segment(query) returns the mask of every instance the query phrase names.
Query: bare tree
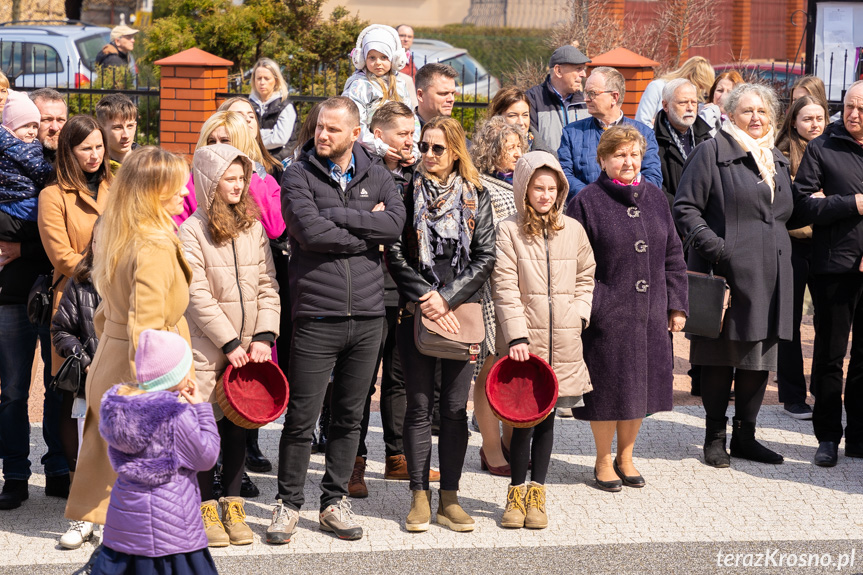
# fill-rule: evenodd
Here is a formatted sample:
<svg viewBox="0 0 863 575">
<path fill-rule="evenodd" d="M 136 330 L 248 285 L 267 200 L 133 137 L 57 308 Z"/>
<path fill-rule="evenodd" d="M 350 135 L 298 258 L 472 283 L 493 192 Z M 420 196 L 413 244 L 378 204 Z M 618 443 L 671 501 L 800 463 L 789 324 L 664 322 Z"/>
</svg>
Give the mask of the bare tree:
<svg viewBox="0 0 863 575">
<path fill-rule="evenodd" d="M 554 30 L 549 38 L 549 42 L 553 48 L 569 44 L 578 47 L 588 56 L 601 54 L 621 45 L 623 37 L 623 30 L 622 23 L 614 16 L 611 0 L 567 0 L 567 9 L 570 15 L 570 19 Z"/>
<path fill-rule="evenodd" d="M 668 65 L 672 68 L 677 68 L 684 56 L 690 49 L 708 47 L 716 44 L 718 26 L 716 25 L 715 0 L 664 0 L 656 9 L 657 21 L 663 23 L 665 28 L 664 35 L 668 41 Z"/>
</svg>

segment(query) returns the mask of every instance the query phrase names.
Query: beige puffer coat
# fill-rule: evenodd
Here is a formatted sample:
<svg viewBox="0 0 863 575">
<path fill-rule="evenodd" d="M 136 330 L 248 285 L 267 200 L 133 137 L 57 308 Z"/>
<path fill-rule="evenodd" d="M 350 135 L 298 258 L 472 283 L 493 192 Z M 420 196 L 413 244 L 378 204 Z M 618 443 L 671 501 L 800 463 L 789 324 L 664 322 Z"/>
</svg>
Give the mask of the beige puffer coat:
<svg viewBox="0 0 863 575">
<path fill-rule="evenodd" d="M 233 161 L 240 157 L 246 172 L 246 195 L 253 168 L 251 160 L 234 147 L 222 143 L 201 148 L 195 153 L 193 164 L 197 210 L 180 226 L 179 237 L 192 273 L 189 305 L 185 314 L 189 325 L 197 380 L 203 396 L 215 402 L 215 384 L 229 363 L 222 347 L 236 339 L 247 350 L 254 336 L 268 332 L 278 336 L 280 320 L 280 304 L 274 266 L 268 238 L 260 221 L 234 239 L 221 245 L 215 245 L 208 228 L 209 214 L 220 179 Z"/>
<path fill-rule="evenodd" d="M 530 152 L 520 159 L 515 168 L 513 188 L 517 214 L 502 221 L 497 229 L 496 262 L 492 277 L 492 287 L 497 325 L 496 351 L 501 358 L 509 353 L 510 342 L 527 339 L 530 352 L 543 358 L 551 364 L 559 380 L 559 407 L 572 407 L 564 398 L 577 398 L 592 390 L 588 372 L 583 360 L 581 337 L 582 325 L 587 326 L 590 320 L 595 267 L 594 255 L 585 230 L 579 222 L 561 214 L 568 190 L 567 180 L 557 160 L 548 152 Z M 525 212 L 526 193 L 529 182 L 536 170 L 543 167 L 553 169 L 558 175 L 557 203 L 565 227 L 547 237 L 526 236 L 522 229 Z"/>
</svg>

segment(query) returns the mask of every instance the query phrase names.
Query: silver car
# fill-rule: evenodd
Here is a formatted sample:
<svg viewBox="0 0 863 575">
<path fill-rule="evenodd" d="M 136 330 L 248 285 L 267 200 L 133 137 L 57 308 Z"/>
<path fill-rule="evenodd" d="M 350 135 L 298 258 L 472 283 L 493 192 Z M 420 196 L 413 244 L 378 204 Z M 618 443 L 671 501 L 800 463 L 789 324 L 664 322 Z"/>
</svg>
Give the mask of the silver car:
<svg viewBox="0 0 863 575">
<path fill-rule="evenodd" d="M 448 43 L 439 40 L 423 39 L 415 39 L 411 49 L 416 67 L 418 68 L 427 63 L 437 62 L 450 65 L 460 74 L 456 81 L 456 89 L 458 93 L 472 96 L 487 97 L 490 101 L 500 88 L 500 83 L 498 79 L 490 74 L 483 66 L 464 49 L 455 47 Z"/>
<path fill-rule="evenodd" d="M 32 87 L 54 87 L 87 88 L 95 75 L 93 70 L 96 57 L 100 51 L 110 40 L 110 28 L 81 24 L 49 25 L 42 22 L 31 24 L 20 22 L 0 22 L 0 68 L 14 86 L 19 88 Z"/>
</svg>

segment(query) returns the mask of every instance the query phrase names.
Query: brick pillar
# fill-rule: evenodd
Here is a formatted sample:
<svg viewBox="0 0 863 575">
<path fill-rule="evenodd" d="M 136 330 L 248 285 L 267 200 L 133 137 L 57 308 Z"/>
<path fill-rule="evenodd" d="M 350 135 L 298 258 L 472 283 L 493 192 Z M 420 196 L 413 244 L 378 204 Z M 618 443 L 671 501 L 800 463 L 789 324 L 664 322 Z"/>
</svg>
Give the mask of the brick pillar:
<svg viewBox="0 0 863 575">
<path fill-rule="evenodd" d="M 654 78 L 655 74 L 654 69 L 660 65 L 659 63 L 644 57 L 624 48 L 616 48 L 610 52 L 594 57 L 588 66 L 592 68 L 603 66 L 612 67 L 620 71 L 625 80 L 625 93 L 622 108 L 624 115 L 630 118 L 634 117 L 642 95 L 647 86 Z"/>
<path fill-rule="evenodd" d="M 786 16 L 785 20 L 786 38 L 786 59 L 793 62 L 798 53 L 798 47 L 803 53 L 805 50 L 805 45 L 801 45 L 801 39 L 804 33 L 807 19 L 804 0 L 786 0 Z M 792 19 L 799 25 L 792 24 Z M 803 12 L 795 14 L 798 10 Z"/>
<path fill-rule="evenodd" d="M 751 0 L 733 0 L 732 9 L 733 13 L 732 18 L 732 36 L 731 43 L 733 60 L 745 60 L 750 58 L 751 54 Z"/>
<path fill-rule="evenodd" d="M 625 0 L 609 0 L 607 9 L 609 13 L 614 19 L 618 25 L 622 27 L 624 18 L 625 6 Z"/>
<path fill-rule="evenodd" d="M 164 148 L 191 158 L 203 123 L 217 110 L 216 93 L 227 92 L 227 72 L 233 62 L 215 56 L 197 48 L 192 48 L 155 62 L 161 69 L 160 92 L 160 145 Z"/>
</svg>

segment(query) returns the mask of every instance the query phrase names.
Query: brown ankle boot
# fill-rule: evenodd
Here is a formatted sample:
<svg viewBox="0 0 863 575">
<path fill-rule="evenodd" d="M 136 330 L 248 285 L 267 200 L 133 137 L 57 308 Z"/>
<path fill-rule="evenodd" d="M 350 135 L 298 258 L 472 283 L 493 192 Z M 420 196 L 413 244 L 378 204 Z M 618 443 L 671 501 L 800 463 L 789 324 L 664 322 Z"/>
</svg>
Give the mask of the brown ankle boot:
<svg viewBox="0 0 863 575">
<path fill-rule="evenodd" d="M 506 506 L 501 521 L 501 527 L 508 528 L 521 528 L 524 526 L 526 513 L 525 504 L 525 497 L 526 489 L 525 485 L 510 485 L 508 488 Z"/>
<path fill-rule="evenodd" d="M 525 498 L 526 514 L 524 526 L 531 529 L 542 529 L 548 527 L 548 518 L 546 512 L 546 495 L 544 486 L 535 482 L 531 482 L 527 487 Z"/>
<path fill-rule="evenodd" d="M 429 530 L 431 512 L 430 508 L 431 496 L 430 490 L 416 490 L 411 492 L 412 498 L 411 508 L 407 516 L 405 526 L 407 531 L 412 532 L 423 532 Z"/>
<path fill-rule="evenodd" d="M 401 455 L 389 456 L 386 457 L 385 470 L 385 480 L 408 480 L 410 479 L 407 467 L 406 459 L 404 455 L 400 454 Z"/>
<path fill-rule="evenodd" d="M 440 524 L 458 532 L 464 532 L 473 531 L 475 527 L 475 522 L 463 509 L 458 502 L 457 491 L 453 490 L 439 490 L 440 498 L 436 521 Z"/>
<path fill-rule="evenodd" d="M 353 498 L 364 498 L 368 497 L 368 489 L 364 477 L 366 466 L 366 459 L 360 456 L 356 456 L 355 463 L 348 485 L 349 496 Z"/>
</svg>

